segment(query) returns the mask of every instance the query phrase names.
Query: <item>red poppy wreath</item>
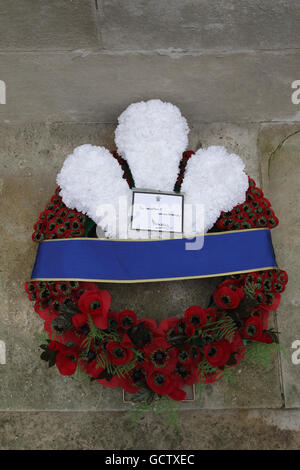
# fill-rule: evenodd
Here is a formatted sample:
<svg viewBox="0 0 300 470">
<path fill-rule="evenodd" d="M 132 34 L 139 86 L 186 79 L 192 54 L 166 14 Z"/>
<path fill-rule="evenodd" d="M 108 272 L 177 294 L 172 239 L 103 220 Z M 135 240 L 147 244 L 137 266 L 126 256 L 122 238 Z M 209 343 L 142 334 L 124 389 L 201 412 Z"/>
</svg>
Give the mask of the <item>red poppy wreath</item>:
<svg viewBox="0 0 300 470">
<path fill-rule="evenodd" d="M 256 271 L 240 272 L 224 276 L 212 295 L 210 303 L 207 307 L 194 305 L 182 310 L 180 306 L 174 317 L 165 319 L 158 325 L 150 318 L 141 318 L 129 308 L 117 313 L 111 309 L 111 298 L 107 284 L 79 280 L 33 279 L 24 286 L 38 316 L 42 318 L 48 338 L 42 348 L 41 358 L 57 368 L 62 375 L 71 376 L 78 369 L 106 387 L 121 387 L 126 391 L 149 402 L 157 397 L 166 396 L 177 401 L 185 400 L 185 385 L 211 383 L 220 380 L 230 368 L 236 367 L 243 359 L 252 344 L 270 345 L 278 342 L 277 333 L 269 327 L 269 316 L 278 306 L 288 279 L 286 272 L 274 267 Z M 277 227 L 278 221 L 269 202 L 255 183 L 244 171 L 244 164 L 237 155 L 227 153 L 223 147 L 211 147 L 194 152 L 185 150 L 187 146 L 188 125 L 177 107 L 159 100 L 131 104 L 119 118 L 115 136 L 117 151 L 111 153 L 102 147 L 86 145 L 77 148 L 67 157 L 57 179 L 59 185 L 34 226 L 33 240 L 42 244 L 44 240 L 97 238 L 99 226 L 107 238 L 135 238 L 133 228 L 119 234 L 115 211 L 104 219 L 98 206 L 108 202 L 116 207 L 120 197 L 130 200 L 133 187 L 184 194 L 186 203 L 194 204 L 201 203 L 204 208 L 203 232 L 212 233 L 243 232 Z M 184 220 L 183 234 L 191 233 L 198 223 L 186 213 Z"/>
</svg>

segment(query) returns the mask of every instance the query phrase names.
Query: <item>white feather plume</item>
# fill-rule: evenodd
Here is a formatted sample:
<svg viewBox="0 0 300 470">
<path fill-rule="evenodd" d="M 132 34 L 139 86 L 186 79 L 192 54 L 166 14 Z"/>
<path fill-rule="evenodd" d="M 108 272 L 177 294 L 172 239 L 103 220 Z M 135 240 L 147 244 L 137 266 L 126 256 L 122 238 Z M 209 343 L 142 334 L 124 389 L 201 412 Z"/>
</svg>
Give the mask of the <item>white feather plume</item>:
<svg viewBox="0 0 300 470">
<path fill-rule="evenodd" d="M 181 114 L 180 110 L 175 105 L 156 99 L 143 102 L 133 103 L 118 117 L 118 125 L 115 132 L 115 141 L 118 151 L 128 162 L 137 188 L 143 188 L 168 191 L 172 191 L 178 174 L 178 167 L 183 151 L 187 149 L 189 128 L 186 120 Z"/>
<path fill-rule="evenodd" d="M 71 209 L 75 209 L 86 214 L 102 227 L 108 237 L 125 236 L 119 233 L 119 211 L 120 197 L 129 206 L 131 199 L 131 192 L 126 181 L 123 177 L 122 169 L 118 163 L 108 150 L 103 147 L 94 146 L 87 144 L 75 148 L 72 154 L 68 155 L 59 174 L 57 176 L 57 183 L 61 188 L 61 194 L 63 202 Z M 128 215 L 123 212 L 123 216 L 127 218 L 125 222 L 127 230 L 127 219 Z"/>
<path fill-rule="evenodd" d="M 181 187 L 181 191 L 185 196 L 185 204 L 194 206 L 203 205 L 204 221 L 201 220 L 201 210 L 195 218 L 195 210 L 192 217 L 190 212 L 185 210 L 184 230 L 186 234 L 197 233 L 201 227 L 206 232 L 212 227 L 220 215 L 221 211 L 229 211 L 236 205 L 244 202 L 246 197 L 246 192 L 248 188 L 248 177 L 244 171 L 245 165 L 239 156 L 235 154 L 229 154 L 225 148 L 220 146 L 211 146 L 206 149 L 199 149 L 191 158 L 188 162 L 183 182 Z"/>
</svg>

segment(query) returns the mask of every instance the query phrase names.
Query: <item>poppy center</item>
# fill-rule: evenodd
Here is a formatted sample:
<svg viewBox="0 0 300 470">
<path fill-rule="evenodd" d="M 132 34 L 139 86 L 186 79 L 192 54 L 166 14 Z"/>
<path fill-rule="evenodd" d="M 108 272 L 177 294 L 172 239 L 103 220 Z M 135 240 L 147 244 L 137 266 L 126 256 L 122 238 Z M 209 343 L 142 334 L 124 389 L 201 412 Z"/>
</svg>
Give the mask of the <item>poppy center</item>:
<svg viewBox="0 0 300 470">
<path fill-rule="evenodd" d="M 167 355 L 164 351 L 160 350 L 158 350 L 154 352 L 153 357 L 154 361 L 159 364 L 163 364 L 165 362 Z"/>
<path fill-rule="evenodd" d="M 228 296 L 223 295 L 221 298 L 223 303 L 226 305 L 230 304 L 230 297 Z"/>
<path fill-rule="evenodd" d="M 136 370 L 133 374 L 133 379 L 134 381 L 138 381 L 142 379 L 144 377 L 142 371 L 140 369 Z"/>
<path fill-rule="evenodd" d="M 124 350 L 121 348 L 116 348 L 114 351 L 114 355 L 119 358 L 125 357 L 124 356 Z"/>
<path fill-rule="evenodd" d="M 89 349 L 88 356 L 88 360 L 91 361 L 96 357 L 96 355 L 94 351 L 90 350 Z"/>
<path fill-rule="evenodd" d="M 214 357 L 216 355 L 217 351 L 217 350 L 215 346 L 213 346 L 209 349 L 208 354 L 209 357 Z"/>
<path fill-rule="evenodd" d="M 75 359 L 74 355 L 70 354 L 67 354 L 66 356 L 70 361 L 74 362 L 75 360 Z"/>
<path fill-rule="evenodd" d="M 246 330 L 248 335 L 250 336 L 254 336 L 256 334 L 257 330 L 255 325 L 250 325 L 248 326 L 247 326 Z"/>
<path fill-rule="evenodd" d="M 157 385 L 162 385 L 164 384 L 166 380 L 164 376 L 160 374 L 158 375 L 156 375 L 154 381 Z"/>
<path fill-rule="evenodd" d="M 100 303 L 98 300 L 94 300 L 96 301 L 91 302 L 90 306 L 90 310 L 95 310 L 99 308 L 101 304 Z"/>
<path fill-rule="evenodd" d="M 177 370 L 180 376 L 184 378 L 185 377 L 187 376 L 187 372 L 184 366 L 185 365 L 179 364 L 178 363 Z"/>
<path fill-rule="evenodd" d="M 195 315 L 191 317 L 191 323 L 194 325 L 199 325 L 200 323 L 200 318 L 196 315 Z"/>
<path fill-rule="evenodd" d="M 90 329 L 87 323 L 85 323 L 79 327 L 79 330 L 85 335 L 87 335 L 89 333 Z M 96 342 L 97 337 L 95 340 L 95 344 Z"/>
<path fill-rule="evenodd" d="M 186 351 L 182 351 L 178 354 L 180 355 L 178 356 L 181 361 L 186 361 L 187 359 L 188 361 L 189 355 Z"/>
<path fill-rule="evenodd" d="M 129 316 L 128 316 L 124 317 L 124 318 L 122 322 L 125 327 L 129 327 L 133 325 L 133 318 Z"/>
<path fill-rule="evenodd" d="M 116 319 L 114 318 L 113 318 L 109 320 L 109 327 L 115 329 L 118 327 L 118 323 Z"/>
</svg>

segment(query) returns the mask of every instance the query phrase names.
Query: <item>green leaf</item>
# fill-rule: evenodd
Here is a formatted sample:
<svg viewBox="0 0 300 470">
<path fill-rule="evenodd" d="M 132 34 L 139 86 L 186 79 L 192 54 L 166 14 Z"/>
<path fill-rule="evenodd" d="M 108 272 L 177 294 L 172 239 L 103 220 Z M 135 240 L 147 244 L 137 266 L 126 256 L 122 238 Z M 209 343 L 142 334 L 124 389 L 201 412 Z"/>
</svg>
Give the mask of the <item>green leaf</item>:
<svg viewBox="0 0 300 470">
<path fill-rule="evenodd" d="M 269 344 L 253 341 L 248 344 L 246 349 L 245 360 L 254 365 L 263 366 L 266 370 L 270 370 L 272 362 L 274 351 L 281 351 L 285 352 L 285 349 L 277 343 L 273 343 Z"/>
<path fill-rule="evenodd" d="M 48 361 L 49 360 L 49 356 L 47 351 L 44 351 L 40 356 L 41 359 L 45 361 Z"/>
<path fill-rule="evenodd" d="M 94 221 L 87 216 L 86 215 L 86 220 L 84 228 L 85 228 L 84 237 L 88 237 L 89 234 L 96 225 Z"/>
</svg>

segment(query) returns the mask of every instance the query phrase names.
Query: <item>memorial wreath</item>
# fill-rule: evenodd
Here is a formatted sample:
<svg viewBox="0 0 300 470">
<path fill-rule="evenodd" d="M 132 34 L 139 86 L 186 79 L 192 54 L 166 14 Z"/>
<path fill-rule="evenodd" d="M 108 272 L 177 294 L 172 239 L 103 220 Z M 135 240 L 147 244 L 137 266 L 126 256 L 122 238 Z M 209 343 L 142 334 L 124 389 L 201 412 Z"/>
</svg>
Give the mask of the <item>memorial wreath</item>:
<svg viewBox="0 0 300 470">
<path fill-rule="evenodd" d="M 177 107 L 157 99 L 131 105 L 120 117 L 116 135 L 117 150 L 112 153 L 102 147 L 83 145 L 68 156 L 57 179 L 59 186 L 34 225 L 33 240 L 39 243 L 39 251 L 31 281 L 25 283 L 25 289 L 34 306 L 35 311 L 43 320 L 48 339 L 42 345 L 41 357 L 50 367 L 55 365 L 62 375 L 72 376 L 78 369 L 98 383 L 111 388 L 120 387 L 140 400 L 149 403 L 158 397 L 166 396 L 179 402 L 186 398 L 185 386 L 211 383 L 219 380 L 240 363 L 251 346 L 261 344 L 267 348 L 278 341 L 278 334 L 269 325 L 270 314 L 277 309 L 288 279 L 286 272 L 276 267 L 268 231 L 278 225 L 278 220 L 262 191 L 244 171 L 244 164 L 237 155 L 228 153 L 222 146 L 186 152 L 188 129 L 187 124 Z M 131 250 L 125 267 L 119 262 L 119 272 L 109 272 L 110 255 L 102 261 L 101 276 L 69 274 L 77 263 L 88 265 L 94 263 L 86 250 L 80 251 L 82 242 L 91 243 L 98 241 L 96 229 L 100 225 L 107 239 L 103 241 L 106 254 L 109 240 L 113 247 L 139 243 L 139 250 L 155 249 L 164 242 L 174 246 L 178 239 L 137 242 L 138 235 L 130 231 L 125 242 L 117 231 L 116 219 L 122 215 L 108 214 L 104 219 L 97 209 L 100 203 L 116 204 L 117 197 L 131 198 L 131 190 L 136 187 L 184 194 L 186 204 L 204 204 L 204 247 L 198 252 L 189 251 L 181 255 L 177 246 L 172 259 L 179 260 L 172 275 L 167 275 L 154 256 L 152 270 L 161 269 L 161 276 L 148 273 L 149 269 L 143 264 L 140 272 L 133 272 L 139 263 Z M 111 309 L 111 296 L 104 282 L 138 282 L 173 279 L 222 276 L 221 282 L 213 292 L 208 306 L 191 305 L 184 309 L 180 306 L 174 317 L 163 319 L 158 326 L 152 318 L 142 318 L 127 305 L 120 313 Z M 206 266 L 195 273 L 193 263 L 197 256 L 204 256 L 208 238 L 221 246 L 218 252 L 212 245 L 206 259 Z M 63 271 L 53 274 L 49 266 L 61 260 L 66 250 L 61 242 L 70 244 L 77 240 L 79 244 L 61 263 Z M 269 259 L 253 266 L 247 258 L 245 265 L 237 266 L 236 261 L 249 254 L 252 260 L 257 251 L 262 258 L 267 250 Z M 264 236 L 262 248 L 248 240 L 239 248 L 239 238 L 246 234 Z M 195 226 L 194 218 L 185 213 L 183 234 L 191 236 Z M 235 237 L 231 248 L 224 244 L 227 235 Z M 51 247 L 61 250 L 57 256 L 44 252 Z M 179 269 L 186 261 L 188 270 L 183 273 Z M 222 271 L 223 256 L 227 259 Z M 105 279 L 102 272 L 108 270 Z M 209 271 L 212 264 L 215 270 Z M 96 263 L 101 264 L 99 256 Z"/>
</svg>

